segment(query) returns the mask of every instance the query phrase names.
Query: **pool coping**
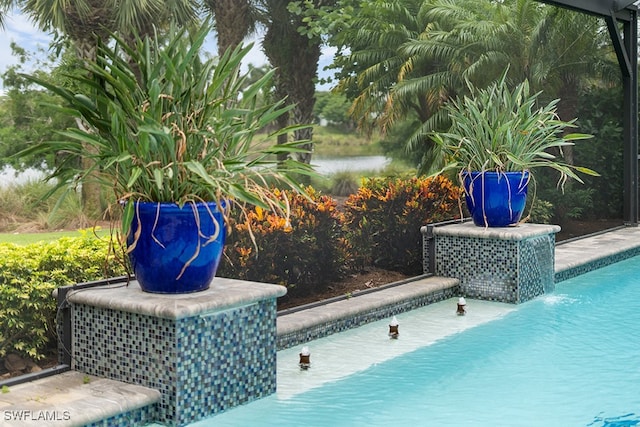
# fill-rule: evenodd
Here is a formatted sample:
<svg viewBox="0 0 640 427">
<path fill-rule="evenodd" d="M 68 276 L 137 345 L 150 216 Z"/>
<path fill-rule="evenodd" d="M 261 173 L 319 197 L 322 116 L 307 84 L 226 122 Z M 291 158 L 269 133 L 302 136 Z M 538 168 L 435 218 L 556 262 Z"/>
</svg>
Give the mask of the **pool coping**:
<svg viewBox="0 0 640 427">
<path fill-rule="evenodd" d="M 160 400 L 160 392 L 154 389 L 89 375 L 76 371 L 70 371 L 28 383 L 19 384 L 11 387 L 9 392 L 0 394 L 0 412 L 4 421 L 10 421 L 13 427 L 43 426 L 43 422 L 50 422 L 57 426 L 102 425 L 103 421 L 138 417 L 141 425 L 151 422 L 155 414 L 155 406 Z"/>
<path fill-rule="evenodd" d="M 615 229 L 556 244 L 555 251 L 555 284 L 640 254 L 640 227 L 634 226 L 623 226 Z"/>
</svg>

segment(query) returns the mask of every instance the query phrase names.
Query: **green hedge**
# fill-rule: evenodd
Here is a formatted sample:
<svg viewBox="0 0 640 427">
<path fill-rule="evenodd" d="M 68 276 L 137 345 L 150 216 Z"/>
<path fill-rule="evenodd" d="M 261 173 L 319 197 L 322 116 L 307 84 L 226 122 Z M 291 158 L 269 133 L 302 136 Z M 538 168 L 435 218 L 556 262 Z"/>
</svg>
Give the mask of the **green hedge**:
<svg viewBox="0 0 640 427">
<path fill-rule="evenodd" d="M 10 243 L 0 243 L 0 358 L 12 351 L 36 360 L 43 358 L 48 350 L 56 347 L 55 321 L 56 309 L 56 301 L 51 294 L 57 287 L 122 275 L 125 271 L 116 265 L 106 266 L 108 241 L 96 238 L 89 231 L 82 231 L 80 237 L 66 237 L 49 243 L 37 243 L 21 246 Z"/>
</svg>

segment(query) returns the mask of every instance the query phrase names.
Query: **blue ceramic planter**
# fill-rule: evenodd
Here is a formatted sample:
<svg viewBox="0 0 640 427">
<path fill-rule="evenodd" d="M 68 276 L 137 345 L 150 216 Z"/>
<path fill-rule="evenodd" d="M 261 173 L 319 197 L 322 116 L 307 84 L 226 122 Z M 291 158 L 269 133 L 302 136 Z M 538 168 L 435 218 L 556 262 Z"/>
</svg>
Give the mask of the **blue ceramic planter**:
<svg viewBox="0 0 640 427">
<path fill-rule="evenodd" d="M 475 225 L 485 227 L 504 227 L 517 224 L 520 220 L 525 209 L 529 176 L 529 172 L 508 172 L 504 173 L 494 172 L 468 172 L 463 174 L 465 197 L 467 205 Z"/>
<path fill-rule="evenodd" d="M 187 293 L 201 291 L 208 288 L 216 273 L 222 254 L 225 238 L 224 219 L 222 213 L 217 210 L 216 203 L 208 203 L 186 204 L 180 209 L 176 203 L 166 203 L 138 202 L 127 242 L 130 248 L 134 243 L 134 237 L 140 228 L 140 234 L 135 245 L 129 254 L 135 276 L 144 291 L 155 293 Z"/>
</svg>

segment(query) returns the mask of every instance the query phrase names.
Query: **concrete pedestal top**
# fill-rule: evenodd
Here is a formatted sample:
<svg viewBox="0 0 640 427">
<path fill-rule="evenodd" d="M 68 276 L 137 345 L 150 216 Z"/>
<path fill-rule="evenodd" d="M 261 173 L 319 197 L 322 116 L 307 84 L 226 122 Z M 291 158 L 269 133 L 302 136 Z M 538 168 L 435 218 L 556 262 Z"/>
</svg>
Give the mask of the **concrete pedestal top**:
<svg viewBox="0 0 640 427">
<path fill-rule="evenodd" d="M 67 300 L 74 304 L 80 304 L 167 319 L 180 319 L 246 305 L 259 301 L 279 297 L 286 294 L 286 287 L 276 285 L 223 278 L 214 278 L 209 289 L 203 291 L 184 294 L 158 294 L 143 292 L 136 280 L 128 283 L 115 284 L 77 290 L 70 293 Z"/>
<path fill-rule="evenodd" d="M 463 223 L 453 224 L 440 227 L 434 227 L 433 234 L 437 236 L 451 236 L 488 239 L 505 240 L 513 240 L 517 241 L 539 236 L 558 233 L 561 229 L 559 225 L 533 224 L 526 223 L 511 227 L 481 227 L 477 226 L 471 222 L 465 222 Z"/>
</svg>

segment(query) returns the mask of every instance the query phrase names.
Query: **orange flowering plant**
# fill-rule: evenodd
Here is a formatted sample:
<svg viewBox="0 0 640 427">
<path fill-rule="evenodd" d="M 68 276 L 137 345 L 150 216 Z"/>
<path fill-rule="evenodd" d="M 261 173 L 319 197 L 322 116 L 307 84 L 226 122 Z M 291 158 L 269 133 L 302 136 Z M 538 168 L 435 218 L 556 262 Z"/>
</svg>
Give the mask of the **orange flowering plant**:
<svg viewBox="0 0 640 427">
<path fill-rule="evenodd" d="M 275 190 L 280 196 L 289 200 L 289 222 L 256 206 L 247 210 L 244 221 L 238 216 L 231 218 L 232 231 L 227 241 L 224 258 L 219 271 L 220 276 L 277 283 L 287 286 L 289 296 L 306 296 L 322 290 L 345 274 L 373 265 L 410 274 L 420 274 L 422 270 L 422 247 L 420 227 L 429 223 L 459 217 L 458 201 L 462 191 L 446 178 L 440 176 L 433 178 L 376 178 L 366 180 L 358 192 L 347 199 L 343 213 L 339 211 L 335 200 L 319 193 L 311 187 L 304 189 L 308 197 L 287 191 Z"/>
</svg>

